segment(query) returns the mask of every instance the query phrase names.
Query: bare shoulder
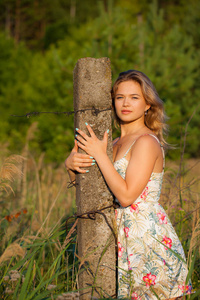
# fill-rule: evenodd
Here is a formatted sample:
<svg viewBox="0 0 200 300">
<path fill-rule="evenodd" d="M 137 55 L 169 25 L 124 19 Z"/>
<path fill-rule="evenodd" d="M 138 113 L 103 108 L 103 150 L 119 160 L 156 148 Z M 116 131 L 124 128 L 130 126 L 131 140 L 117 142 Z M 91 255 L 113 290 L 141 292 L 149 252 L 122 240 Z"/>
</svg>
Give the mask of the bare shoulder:
<svg viewBox="0 0 200 300">
<path fill-rule="evenodd" d="M 132 149 L 134 152 L 134 149 L 140 151 L 148 152 L 156 154 L 155 153 L 156 151 L 157 155 L 161 151 L 161 147 L 158 139 L 155 135 L 153 136 L 149 134 L 145 134 L 145 135 L 140 136 L 136 141 L 133 148 Z"/>
</svg>

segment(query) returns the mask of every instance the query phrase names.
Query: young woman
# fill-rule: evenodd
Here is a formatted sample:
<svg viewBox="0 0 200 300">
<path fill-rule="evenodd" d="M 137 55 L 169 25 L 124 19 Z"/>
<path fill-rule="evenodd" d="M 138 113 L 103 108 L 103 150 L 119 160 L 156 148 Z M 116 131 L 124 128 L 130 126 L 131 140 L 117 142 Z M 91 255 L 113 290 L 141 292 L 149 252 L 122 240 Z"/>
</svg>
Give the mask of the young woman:
<svg viewBox="0 0 200 300">
<path fill-rule="evenodd" d="M 89 135 L 78 129 L 74 148 L 66 161 L 66 167 L 72 180 L 75 178 L 74 172 L 86 173 L 95 160 L 99 167 L 110 189 L 120 206 L 116 211 L 116 217 L 118 229 L 118 298 L 141 299 L 157 299 L 157 295 L 161 299 L 173 299 L 191 291 L 191 285 L 186 285 L 186 278 L 188 272 L 183 249 L 166 213 L 159 203 L 164 167 L 164 149 L 167 145 L 163 137 L 163 132 L 166 128 L 163 104 L 150 80 L 144 73 L 134 70 L 120 73 L 112 89 L 112 95 L 115 118 L 121 129 L 121 136 L 113 141 L 113 152 L 114 166 L 106 154 L 108 132 L 105 132 L 103 140 L 97 139 L 91 127 L 86 123 Z M 78 153 L 78 147 L 84 150 L 87 154 Z"/>
</svg>

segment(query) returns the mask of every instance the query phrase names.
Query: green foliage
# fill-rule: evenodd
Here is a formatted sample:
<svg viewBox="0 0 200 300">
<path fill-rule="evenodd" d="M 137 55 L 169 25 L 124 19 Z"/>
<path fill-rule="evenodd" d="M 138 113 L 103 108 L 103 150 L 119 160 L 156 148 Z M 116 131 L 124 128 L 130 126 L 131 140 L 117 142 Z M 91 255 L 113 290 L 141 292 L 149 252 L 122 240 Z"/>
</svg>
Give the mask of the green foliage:
<svg viewBox="0 0 200 300">
<path fill-rule="evenodd" d="M 200 142 L 198 135 L 200 109 L 197 107 L 200 94 L 200 74 L 199 64 L 200 54 L 198 40 L 199 34 L 199 17 L 198 13 L 200 6 L 197 1 L 188 2 L 184 0 L 178 4 L 173 1 L 154 1 L 150 4 L 144 0 L 138 4 L 127 1 L 123 1 L 123 7 L 120 1 L 99 1 L 95 6 L 88 0 L 84 4 L 67 1 L 56 1 L 55 5 L 50 1 L 41 1 L 38 7 L 24 0 L 20 3 L 24 11 L 21 15 L 22 28 L 27 26 L 25 15 L 30 15 L 31 40 L 27 40 L 26 33 L 20 37 L 27 44 L 19 43 L 14 36 L 15 42 L 7 34 L 0 33 L 0 94 L 1 114 L 0 123 L 1 129 L 0 138 L 3 143 L 9 143 L 11 150 L 21 151 L 27 129 L 37 117 L 31 117 L 30 119 L 10 117 L 11 113 L 21 115 L 33 111 L 64 111 L 73 110 L 73 69 L 78 59 L 82 57 L 110 57 L 114 80 L 119 72 L 129 69 L 139 69 L 148 75 L 155 85 L 160 96 L 164 101 L 167 114 L 169 118 L 170 131 L 168 142 L 177 146 L 177 150 L 168 153 L 171 158 L 177 158 L 180 152 L 179 147 L 183 130 L 191 115 L 196 110 L 195 114 L 188 127 L 187 150 L 188 155 L 192 157 L 200 157 Z M 72 148 L 74 139 L 73 126 L 73 117 L 50 115 L 37 116 L 38 130 L 32 143 L 33 148 L 38 152 L 42 151 L 46 153 L 46 160 L 59 162 L 64 160 L 65 153 Z M 44 19 L 46 28 L 42 38 L 35 35 L 33 25 Z M 42 43 L 46 51 L 42 52 L 29 50 L 26 45 L 29 46 L 35 44 Z M 10 5 L 10 10 L 14 15 L 15 1 L 5 1 L 1 4 L 5 11 L 8 4 Z M 71 5 L 75 5 L 76 11 L 74 18 L 72 13 L 73 9 Z M 192 30 L 188 24 L 195 24 L 196 29 Z M 41 11 L 37 16 L 36 11 Z M 81 11 L 85 15 L 81 17 Z"/>
</svg>

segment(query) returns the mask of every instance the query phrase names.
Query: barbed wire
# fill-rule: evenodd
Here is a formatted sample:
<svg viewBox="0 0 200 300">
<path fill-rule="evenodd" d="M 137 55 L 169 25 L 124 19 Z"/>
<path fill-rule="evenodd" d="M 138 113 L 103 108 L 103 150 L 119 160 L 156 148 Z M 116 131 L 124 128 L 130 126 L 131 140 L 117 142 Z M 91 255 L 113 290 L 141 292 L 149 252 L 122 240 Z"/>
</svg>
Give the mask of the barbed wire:
<svg viewBox="0 0 200 300">
<path fill-rule="evenodd" d="M 107 108 L 103 109 L 95 108 L 94 106 L 91 108 L 81 109 L 72 111 L 56 112 L 57 111 L 50 112 L 46 111 L 38 112 L 30 112 L 23 115 L 10 115 L 13 117 L 18 117 L 22 118 L 23 117 L 30 118 L 32 116 L 38 116 L 42 114 L 51 114 L 58 115 L 62 114 L 68 116 L 72 115 L 73 114 L 81 113 L 87 111 L 91 111 L 94 116 L 98 116 L 99 113 L 106 111 L 112 110 L 112 108 L 111 106 Z"/>
<path fill-rule="evenodd" d="M 68 217 L 66 220 L 65 227 L 66 225 L 66 231 L 68 234 L 68 224 L 70 219 L 76 219 L 74 220 L 81 219 L 85 219 L 96 220 L 96 215 L 99 214 L 103 217 L 106 223 L 110 229 L 114 237 L 115 241 L 115 246 L 117 246 L 117 237 L 115 231 L 112 226 L 109 222 L 107 217 L 105 213 L 103 211 L 110 208 L 114 208 L 115 209 L 119 207 L 119 204 L 115 202 L 114 201 L 111 205 L 103 207 L 99 209 L 88 211 L 85 212 L 80 214 L 76 213 Z M 74 223 L 75 225 L 75 222 Z"/>
</svg>

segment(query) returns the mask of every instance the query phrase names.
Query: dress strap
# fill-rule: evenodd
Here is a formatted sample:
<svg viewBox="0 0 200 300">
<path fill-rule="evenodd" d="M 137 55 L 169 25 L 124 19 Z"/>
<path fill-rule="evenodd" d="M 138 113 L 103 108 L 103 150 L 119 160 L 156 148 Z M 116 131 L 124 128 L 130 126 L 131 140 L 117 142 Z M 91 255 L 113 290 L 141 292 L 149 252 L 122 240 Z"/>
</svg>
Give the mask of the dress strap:
<svg viewBox="0 0 200 300">
<path fill-rule="evenodd" d="M 164 150 L 162 144 L 161 145 L 159 138 L 158 140 L 158 136 L 157 138 L 156 136 L 152 134 L 147 134 L 150 135 L 155 138 L 158 142 L 161 148 L 163 156 L 163 170 L 165 167 L 165 155 Z"/>
<path fill-rule="evenodd" d="M 125 158 L 129 152 L 136 141 L 137 139 L 134 141 L 133 142 L 126 152 L 124 156 L 123 157 Z"/>
</svg>

